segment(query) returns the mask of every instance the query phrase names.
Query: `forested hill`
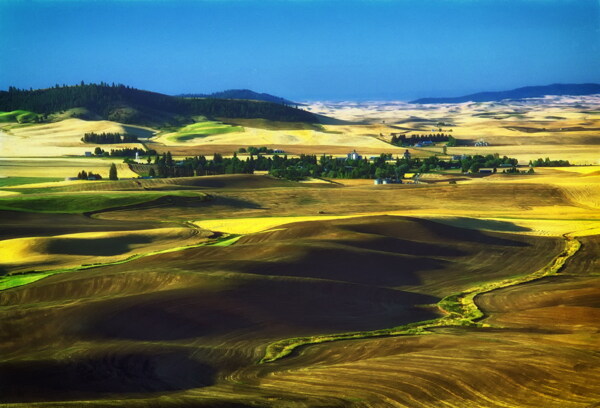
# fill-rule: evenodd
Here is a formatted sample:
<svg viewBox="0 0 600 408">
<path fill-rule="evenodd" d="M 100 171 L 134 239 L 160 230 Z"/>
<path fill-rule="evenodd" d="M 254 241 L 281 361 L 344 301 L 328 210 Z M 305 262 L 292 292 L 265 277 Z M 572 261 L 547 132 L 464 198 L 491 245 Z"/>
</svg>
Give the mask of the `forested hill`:
<svg viewBox="0 0 600 408">
<path fill-rule="evenodd" d="M 292 106 L 300 105 L 296 103 L 283 98 L 266 93 L 260 93 L 247 89 L 230 89 L 232 90 L 227 90 L 210 94 L 183 94 L 177 96 L 196 98 L 208 98 L 231 99 L 253 100 L 260 101 L 270 102 Z"/>
<path fill-rule="evenodd" d="M 544 86 L 532 86 L 519 88 L 507 91 L 495 92 L 482 92 L 458 97 L 438 98 L 423 98 L 410 102 L 421 104 L 450 103 L 477 102 L 499 101 L 505 99 L 518 99 L 540 97 L 547 95 L 583 95 L 600 94 L 600 84 L 589 83 L 587 84 L 555 84 Z"/>
<path fill-rule="evenodd" d="M 177 97 L 136 89 L 122 85 L 84 84 L 73 86 L 57 86 L 52 88 L 36 90 L 22 90 L 10 87 L 8 91 L 0 91 L 0 111 L 28 110 L 45 116 L 75 108 L 85 108 L 90 114 L 106 119 L 131 124 L 162 125 L 180 123 L 190 120 L 191 116 L 201 115 L 211 118 L 262 118 L 277 121 L 317 123 L 317 118 L 309 112 L 280 104 L 246 100 L 234 100 L 210 98 L 189 98 Z"/>
</svg>

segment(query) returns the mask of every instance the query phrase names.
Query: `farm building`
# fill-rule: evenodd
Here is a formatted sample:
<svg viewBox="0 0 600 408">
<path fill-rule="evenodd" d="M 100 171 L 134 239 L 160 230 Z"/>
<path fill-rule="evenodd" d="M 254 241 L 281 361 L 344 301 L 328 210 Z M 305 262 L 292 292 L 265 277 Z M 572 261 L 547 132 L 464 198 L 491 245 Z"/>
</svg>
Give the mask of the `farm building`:
<svg viewBox="0 0 600 408">
<path fill-rule="evenodd" d="M 374 185 L 378 185 L 397 184 L 401 184 L 403 183 L 402 180 L 398 180 L 389 178 L 376 178 L 378 179 L 374 179 Z"/>
<path fill-rule="evenodd" d="M 347 160 L 361 160 L 362 158 L 362 156 L 357 153 L 356 150 L 353 150 L 353 152 L 347 154 Z"/>
<path fill-rule="evenodd" d="M 92 152 L 87 151 L 87 152 L 84 153 L 85 157 L 92 157 Z"/>
<path fill-rule="evenodd" d="M 494 173 L 494 169 L 492 168 L 483 168 L 479 170 L 480 175 L 481 174 L 490 174 Z"/>
</svg>

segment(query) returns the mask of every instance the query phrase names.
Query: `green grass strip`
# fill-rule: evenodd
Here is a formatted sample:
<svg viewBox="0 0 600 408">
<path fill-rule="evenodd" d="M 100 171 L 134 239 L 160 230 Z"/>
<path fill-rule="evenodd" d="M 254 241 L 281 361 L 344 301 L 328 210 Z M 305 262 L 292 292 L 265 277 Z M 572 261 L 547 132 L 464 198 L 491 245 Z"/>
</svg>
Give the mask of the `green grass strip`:
<svg viewBox="0 0 600 408">
<path fill-rule="evenodd" d="M 5 177 L 0 179 L 0 187 L 9 187 L 29 184 L 50 182 L 61 181 L 65 178 L 47 177 Z"/>
<path fill-rule="evenodd" d="M 34 194 L 0 197 L 0 210 L 6 210 L 45 213 L 85 213 L 113 208 L 130 206 L 152 201 L 166 196 L 189 197 L 196 197 L 205 199 L 206 195 L 202 193 L 181 191 L 165 191 L 163 192 L 155 192 L 133 193 L 129 192 L 115 193 L 75 193 L 67 194 L 63 193 L 41 194 Z"/>
<path fill-rule="evenodd" d="M 41 273 L 31 273 L 20 275 L 14 275 L 4 276 L 0 277 L 0 291 L 8 289 L 15 287 L 22 286 L 37 281 L 53 274 L 54 273 L 48 272 Z"/>
<path fill-rule="evenodd" d="M 563 251 L 544 267 L 530 274 L 487 283 L 468 289 L 458 294 L 453 294 L 442 299 L 436 306 L 446 315 L 436 319 L 411 323 L 393 328 L 358 332 L 292 338 L 280 340 L 268 345 L 264 356 L 258 363 L 268 363 L 284 358 L 300 347 L 315 344 L 334 341 L 371 338 L 375 337 L 390 336 L 431 334 L 430 329 L 437 327 L 461 326 L 478 327 L 485 326 L 479 321 L 486 316 L 477 306 L 474 300 L 476 296 L 498 289 L 504 288 L 528 282 L 556 274 L 562 269 L 566 261 L 580 249 L 581 243 L 573 237 L 564 234 L 565 246 Z"/>
</svg>

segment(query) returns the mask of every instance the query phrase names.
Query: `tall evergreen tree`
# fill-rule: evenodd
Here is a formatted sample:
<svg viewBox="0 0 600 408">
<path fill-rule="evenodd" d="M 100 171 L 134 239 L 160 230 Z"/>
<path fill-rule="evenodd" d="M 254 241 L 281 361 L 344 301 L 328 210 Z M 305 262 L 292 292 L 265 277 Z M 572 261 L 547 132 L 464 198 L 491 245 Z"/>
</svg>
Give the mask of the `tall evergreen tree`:
<svg viewBox="0 0 600 408">
<path fill-rule="evenodd" d="M 114 163 L 112 163 L 109 172 L 109 179 L 112 180 L 118 180 L 118 178 L 116 166 Z"/>
</svg>

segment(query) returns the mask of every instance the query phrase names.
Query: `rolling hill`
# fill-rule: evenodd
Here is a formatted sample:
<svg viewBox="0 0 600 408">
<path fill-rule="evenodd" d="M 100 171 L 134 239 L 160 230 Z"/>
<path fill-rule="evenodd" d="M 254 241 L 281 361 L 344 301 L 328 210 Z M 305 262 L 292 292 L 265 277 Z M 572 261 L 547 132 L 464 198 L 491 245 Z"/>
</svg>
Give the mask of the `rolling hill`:
<svg viewBox="0 0 600 408">
<path fill-rule="evenodd" d="M 40 121 L 47 120 L 54 114 L 59 114 L 65 111 L 84 108 L 87 115 L 93 114 L 100 118 L 128 124 L 153 125 L 157 126 L 182 124 L 192 122 L 194 116 L 203 116 L 209 118 L 260 118 L 277 121 L 317 123 L 317 118 L 312 113 L 277 103 L 236 99 L 198 98 L 184 98 L 136 89 L 127 86 L 102 84 L 83 84 L 75 86 L 57 86 L 52 88 L 35 90 L 22 90 L 12 87 L 7 91 L 0 91 L 0 112 L 9 112 L 19 110 L 26 110 L 40 114 Z"/>
<path fill-rule="evenodd" d="M 518 99 L 540 97 L 547 95 L 588 95 L 600 93 L 600 84 L 590 83 L 585 84 L 553 84 L 545 86 L 528 86 L 506 91 L 490 92 L 483 92 L 456 97 L 436 98 L 423 98 L 412 101 L 411 103 L 424 104 L 450 103 L 477 102 L 499 101 L 506 99 Z"/>
<path fill-rule="evenodd" d="M 248 89 L 233 89 L 207 94 L 182 94 L 176 96 L 190 98 L 206 98 L 229 99 L 249 100 L 269 102 L 285 105 L 298 105 L 297 103 L 283 98 L 266 93 L 258 93 Z"/>
</svg>

